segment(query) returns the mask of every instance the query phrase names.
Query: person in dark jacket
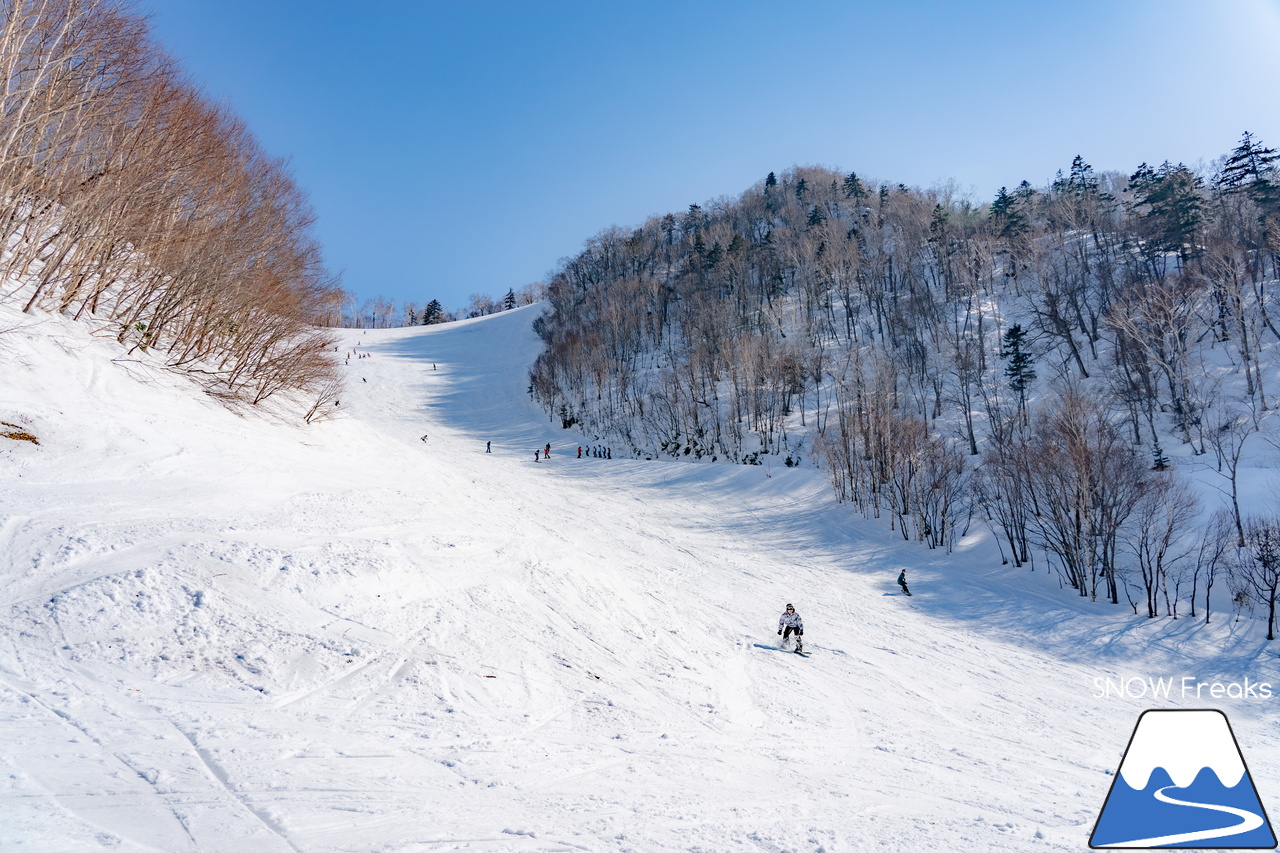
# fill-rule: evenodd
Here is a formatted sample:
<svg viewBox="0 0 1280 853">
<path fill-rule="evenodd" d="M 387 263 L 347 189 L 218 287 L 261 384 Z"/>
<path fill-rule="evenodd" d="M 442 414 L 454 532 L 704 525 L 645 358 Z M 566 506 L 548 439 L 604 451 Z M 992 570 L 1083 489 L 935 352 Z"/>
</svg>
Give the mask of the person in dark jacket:
<svg viewBox="0 0 1280 853">
<path fill-rule="evenodd" d="M 802 652 L 803 621 L 792 605 L 788 603 L 779 621 L 778 634 L 782 635 L 784 644 L 792 633 L 796 633 L 796 644 L 795 651 Z"/>
<path fill-rule="evenodd" d="M 910 596 L 912 595 L 907 586 L 906 573 L 906 568 L 902 569 L 898 578 L 897 582 L 901 587 L 905 595 Z"/>
</svg>

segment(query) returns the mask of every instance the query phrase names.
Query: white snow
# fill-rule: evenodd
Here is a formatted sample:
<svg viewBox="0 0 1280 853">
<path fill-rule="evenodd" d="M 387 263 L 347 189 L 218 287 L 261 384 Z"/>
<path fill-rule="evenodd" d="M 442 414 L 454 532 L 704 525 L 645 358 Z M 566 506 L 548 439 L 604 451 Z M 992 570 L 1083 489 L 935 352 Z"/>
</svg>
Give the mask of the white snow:
<svg viewBox="0 0 1280 853">
<path fill-rule="evenodd" d="M 953 556 L 931 551 L 835 503 L 822 471 L 738 466 L 575 457 L 584 437 L 561 430 L 529 401 L 527 370 L 538 350 L 533 306 L 471 322 L 344 335 L 349 383 L 333 418 L 307 427 L 225 408 L 181 378 L 122 357 L 116 345 L 60 318 L 1 312 L 0 354 L 0 420 L 22 426 L 41 442 L 0 440 L 0 850 L 46 851 L 397 851 L 1083 851 L 1137 717 L 1146 707 L 1219 707 L 1229 715 L 1264 804 L 1280 796 L 1279 699 L 1101 696 L 1096 679 L 1164 677 L 1280 685 L 1275 653 L 1256 621 L 1137 619 L 1129 609 L 1080 600 L 1044 572 L 1001 566 L 995 546 L 976 525 Z M 786 601 L 804 617 L 809 659 L 766 649 Z M 901 566 L 911 567 L 912 599 L 895 593 Z M 553 458 L 535 464 L 532 451 L 550 441 Z"/>
</svg>

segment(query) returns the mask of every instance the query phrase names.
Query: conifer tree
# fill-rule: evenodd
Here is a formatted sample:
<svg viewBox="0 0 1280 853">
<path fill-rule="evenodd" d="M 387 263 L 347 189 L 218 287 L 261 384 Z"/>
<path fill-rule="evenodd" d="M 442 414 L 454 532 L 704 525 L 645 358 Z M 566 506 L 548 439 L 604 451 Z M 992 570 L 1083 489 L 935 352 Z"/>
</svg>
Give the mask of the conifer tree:
<svg viewBox="0 0 1280 853">
<path fill-rule="evenodd" d="M 510 288 L 505 296 L 503 300 L 504 310 L 513 310 L 516 306 L 516 297 L 513 288 Z"/>
<path fill-rule="evenodd" d="M 1009 195 L 1006 187 L 1002 186 L 998 191 L 995 199 L 990 207 L 990 215 L 997 220 L 1003 220 L 1008 217 L 1013 208 L 1013 198 Z"/>
<path fill-rule="evenodd" d="M 438 300 L 432 299 L 423 312 L 422 325 L 430 325 L 439 321 L 444 310 Z"/>
<path fill-rule="evenodd" d="M 720 261 L 723 257 L 724 253 L 724 249 L 720 243 L 716 240 L 706 255 L 705 262 L 705 267 L 709 270 L 714 268 Z"/>
<path fill-rule="evenodd" d="M 866 195 L 866 191 L 856 173 L 852 172 L 844 178 L 843 187 L 845 198 L 860 199 Z"/>
<path fill-rule="evenodd" d="M 1249 132 L 1245 132 L 1239 145 L 1232 151 L 1216 182 L 1217 188 L 1228 193 L 1243 192 L 1255 201 L 1263 210 L 1264 215 L 1280 207 L 1280 184 L 1277 183 L 1274 164 L 1280 156 L 1274 149 L 1268 148 L 1253 138 Z"/>
<path fill-rule="evenodd" d="M 1003 375 L 1009 380 L 1010 387 L 1017 395 L 1019 411 L 1026 415 L 1026 401 L 1027 393 L 1036 376 L 1034 369 L 1034 358 L 1028 350 L 1027 334 L 1019 324 L 1014 324 L 1006 332 L 1002 339 L 1002 358 L 1008 362 Z"/>
<path fill-rule="evenodd" d="M 1182 163 L 1175 166 L 1166 161 L 1155 171 L 1144 162 L 1130 178 L 1130 189 L 1135 195 L 1134 208 L 1146 207 L 1147 211 L 1142 216 L 1147 232 L 1146 236 L 1151 248 L 1156 251 L 1178 251 L 1184 261 L 1195 254 L 1195 237 L 1201 225 L 1203 201 L 1199 193 L 1203 181 Z"/>
<path fill-rule="evenodd" d="M 674 234 L 677 227 L 677 223 L 674 215 L 669 213 L 662 217 L 661 224 L 661 230 L 664 235 L 664 239 L 665 245 L 669 247 L 674 244 Z"/>
<path fill-rule="evenodd" d="M 766 208 L 771 212 L 776 211 L 777 207 L 776 189 L 778 181 L 775 173 L 771 171 L 768 175 L 765 181 L 764 193 Z"/>
<path fill-rule="evenodd" d="M 1019 208 L 1016 195 L 1010 195 L 1005 187 L 1001 187 L 990 209 L 990 216 L 997 228 L 999 236 L 1006 240 L 1015 239 L 1025 233 L 1028 227 L 1028 222 L 1025 216 Z"/>
</svg>

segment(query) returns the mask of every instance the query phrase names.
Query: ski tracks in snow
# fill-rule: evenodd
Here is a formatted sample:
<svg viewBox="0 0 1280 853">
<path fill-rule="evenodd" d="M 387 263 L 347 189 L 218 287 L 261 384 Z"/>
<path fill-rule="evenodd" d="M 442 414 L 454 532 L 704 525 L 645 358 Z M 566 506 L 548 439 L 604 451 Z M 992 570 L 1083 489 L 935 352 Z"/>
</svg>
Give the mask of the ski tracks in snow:
<svg viewBox="0 0 1280 853">
<path fill-rule="evenodd" d="M 232 787 L 188 732 L 144 702 L 124 696 L 114 700 L 108 698 L 114 689 L 122 693 L 144 689 L 106 685 L 85 669 L 47 661 L 42 667 L 44 682 L 40 689 L 8 677 L 0 678 L 0 686 L 7 695 L 5 716 L 6 748 L 20 753 L 26 739 L 18 733 L 61 726 L 69 734 L 53 738 L 67 744 L 56 757 L 56 773 L 50 765 L 18 760 L 24 771 L 53 793 L 57 802 L 88 825 L 164 851 L 298 850 L 266 815 Z M 37 708 L 41 715 L 21 714 L 22 708 Z"/>
</svg>

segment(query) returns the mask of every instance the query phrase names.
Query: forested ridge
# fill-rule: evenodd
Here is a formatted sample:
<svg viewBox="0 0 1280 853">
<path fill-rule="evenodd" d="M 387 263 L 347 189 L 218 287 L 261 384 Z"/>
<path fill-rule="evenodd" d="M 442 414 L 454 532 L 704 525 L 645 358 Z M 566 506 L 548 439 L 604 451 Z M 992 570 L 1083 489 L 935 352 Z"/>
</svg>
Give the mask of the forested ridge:
<svg viewBox="0 0 1280 853">
<path fill-rule="evenodd" d="M 1274 345 L 1280 338 L 1272 311 L 1280 258 L 1280 185 L 1275 152 L 1246 132 L 1237 147 L 1205 171 L 1173 163 L 1142 164 L 1130 175 L 1097 172 L 1080 156 L 1044 187 L 1001 188 L 991 205 L 974 204 L 947 188 L 922 190 L 813 167 L 771 174 L 744 193 L 650 219 L 637 228 L 609 228 L 560 266 L 548 283 L 550 310 L 537 327 L 547 346 L 531 373 L 533 394 L 559 423 L 624 442 L 635 457 L 669 456 L 739 463 L 817 464 L 827 469 L 839 499 L 932 547 L 950 548 L 967 525 L 989 523 L 1008 561 L 1018 566 L 1044 552 L 1065 583 L 1082 595 L 1130 604 L 1148 615 L 1208 612 L 1213 583 L 1228 583 L 1236 607 L 1266 604 L 1274 621 L 1280 563 L 1274 556 L 1280 522 L 1241 511 L 1236 481 L 1245 443 L 1258 434 L 1274 401 Z M 1169 459 L 1174 449 L 1219 471 L 1228 499 L 1218 514 L 1205 507 Z"/>
<path fill-rule="evenodd" d="M 210 390 L 258 403 L 279 392 L 302 392 L 312 401 L 311 418 L 339 388 L 331 340 L 318 326 L 335 324 L 344 297 L 324 267 L 311 230 L 313 212 L 282 161 L 266 154 L 243 123 L 224 106 L 210 102 L 152 40 L 145 19 L 127 4 L 105 0 L 0 0 L 0 300 L 96 322 L 132 351 L 146 351 L 166 365 L 202 378 Z"/>
</svg>

